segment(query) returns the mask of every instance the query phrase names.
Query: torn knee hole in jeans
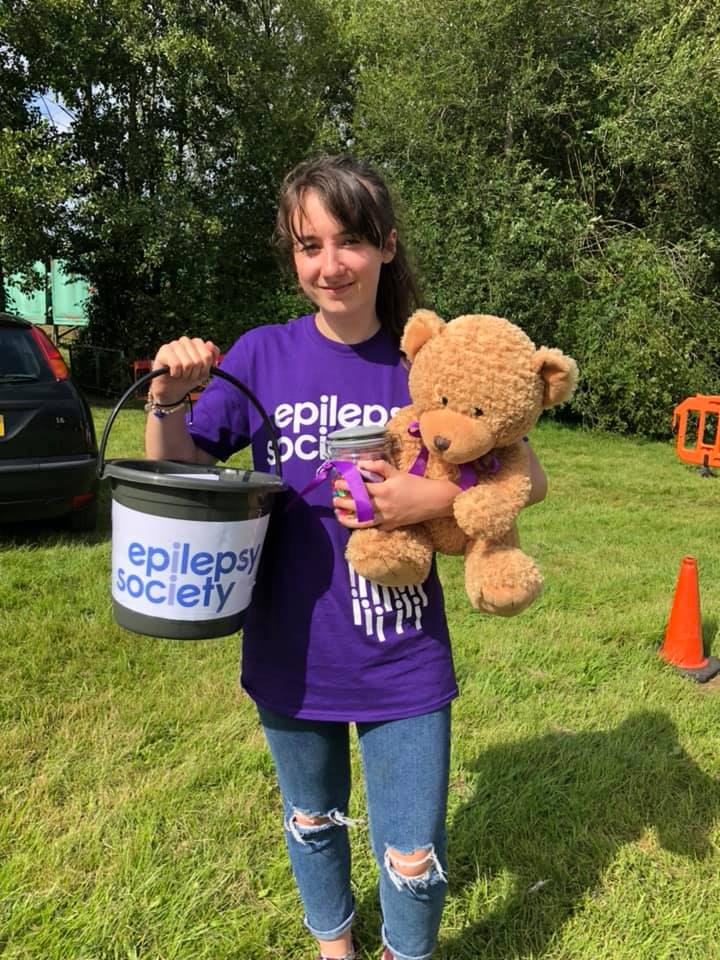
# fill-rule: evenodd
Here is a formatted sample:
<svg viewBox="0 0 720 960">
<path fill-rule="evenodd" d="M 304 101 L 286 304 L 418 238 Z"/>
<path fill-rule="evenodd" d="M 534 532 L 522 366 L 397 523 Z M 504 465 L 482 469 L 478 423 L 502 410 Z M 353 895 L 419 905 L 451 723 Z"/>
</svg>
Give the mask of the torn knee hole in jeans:
<svg viewBox="0 0 720 960">
<path fill-rule="evenodd" d="M 292 814 L 285 822 L 285 828 L 299 844 L 304 844 L 314 835 L 336 826 L 351 827 L 357 825 L 358 821 L 347 816 L 335 808 L 324 814 L 293 808 Z"/>
<path fill-rule="evenodd" d="M 411 888 L 428 886 L 441 881 L 447 882 L 447 878 L 435 850 L 434 844 L 423 847 L 419 847 L 404 854 L 389 846 L 385 847 L 384 866 L 394 886 L 399 890 L 404 886 Z M 420 857 L 415 855 L 422 852 Z"/>
</svg>

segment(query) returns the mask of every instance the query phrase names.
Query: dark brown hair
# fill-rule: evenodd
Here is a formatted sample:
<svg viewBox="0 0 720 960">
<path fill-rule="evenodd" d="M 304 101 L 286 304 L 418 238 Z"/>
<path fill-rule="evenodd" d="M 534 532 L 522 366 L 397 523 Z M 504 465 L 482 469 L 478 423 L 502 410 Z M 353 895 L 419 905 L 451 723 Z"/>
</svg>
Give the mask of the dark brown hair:
<svg viewBox="0 0 720 960">
<path fill-rule="evenodd" d="M 391 233 L 397 226 L 392 200 L 386 184 L 368 163 L 348 155 L 322 157 L 300 163 L 285 178 L 281 187 L 274 240 L 283 253 L 290 261 L 294 243 L 299 240 L 294 231 L 295 213 L 304 214 L 303 201 L 308 190 L 315 191 L 328 212 L 339 221 L 348 232 L 383 250 Z M 376 301 L 376 312 L 381 325 L 398 346 L 405 322 L 419 301 L 417 285 L 402 244 L 398 239 L 395 255 L 391 261 L 381 265 Z"/>
</svg>

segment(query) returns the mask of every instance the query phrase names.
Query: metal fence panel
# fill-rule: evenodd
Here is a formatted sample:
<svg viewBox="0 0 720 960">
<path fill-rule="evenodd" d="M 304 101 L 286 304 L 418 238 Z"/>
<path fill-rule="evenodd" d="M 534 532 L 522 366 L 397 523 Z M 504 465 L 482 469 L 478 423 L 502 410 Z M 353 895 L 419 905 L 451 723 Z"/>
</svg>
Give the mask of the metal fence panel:
<svg viewBox="0 0 720 960">
<path fill-rule="evenodd" d="M 128 387 L 131 380 L 128 360 L 124 352 L 120 350 L 75 343 L 69 345 L 70 364 L 73 376 L 77 383 L 86 390 L 106 395 L 118 394 Z"/>
</svg>

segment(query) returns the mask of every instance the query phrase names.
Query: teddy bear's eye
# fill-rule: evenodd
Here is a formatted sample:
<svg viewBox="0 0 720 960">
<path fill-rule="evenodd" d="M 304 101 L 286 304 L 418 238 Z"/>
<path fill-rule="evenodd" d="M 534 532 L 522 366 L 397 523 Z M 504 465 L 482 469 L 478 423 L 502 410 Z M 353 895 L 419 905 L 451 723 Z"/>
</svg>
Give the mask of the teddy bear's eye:
<svg viewBox="0 0 720 960">
<path fill-rule="evenodd" d="M 447 406 L 448 404 L 448 398 L 444 396 L 443 395 L 440 399 L 443 406 Z"/>
<path fill-rule="evenodd" d="M 483 410 L 479 407 L 474 407 L 473 410 L 473 414 L 475 417 L 479 417 L 483 416 Z"/>
</svg>

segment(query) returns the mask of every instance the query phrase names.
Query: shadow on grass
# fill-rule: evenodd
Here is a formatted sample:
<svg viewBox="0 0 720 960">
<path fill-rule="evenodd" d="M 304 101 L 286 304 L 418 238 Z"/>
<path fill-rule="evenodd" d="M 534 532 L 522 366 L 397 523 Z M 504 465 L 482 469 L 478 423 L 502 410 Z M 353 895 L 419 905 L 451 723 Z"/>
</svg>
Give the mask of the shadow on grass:
<svg viewBox="0 0 720 960">
<path fill-rule="evenodd" d="M 603 875 L 624 845 L 638 841 L 653 829 L 660 847 L 685 857 L 700 859 L 710 854 L 708 833 L 720 809 L 720 784 L 701 771 L 679 744 L 676 729 L 664 713 L 650 711 L 633 714 L 616 727 L 605 731 L 578 733 L 561 731 L 484 751 L 471 768 L 475 787 L 473 798 L 455 813 L 449 825 L 449 878 L 451 894 L 480 905 L 458 937 L 443 941 L 439 955 L 447 960 L 540 956 L 585 898 L 599 890 Z M 655 848 L 655 839 L 645 841 Z"/>
</svg>

